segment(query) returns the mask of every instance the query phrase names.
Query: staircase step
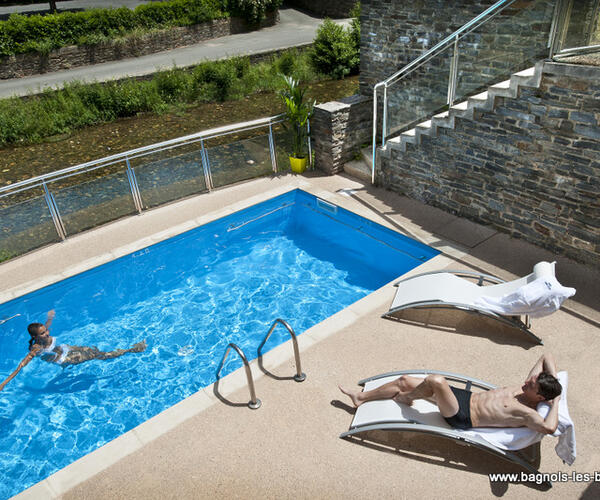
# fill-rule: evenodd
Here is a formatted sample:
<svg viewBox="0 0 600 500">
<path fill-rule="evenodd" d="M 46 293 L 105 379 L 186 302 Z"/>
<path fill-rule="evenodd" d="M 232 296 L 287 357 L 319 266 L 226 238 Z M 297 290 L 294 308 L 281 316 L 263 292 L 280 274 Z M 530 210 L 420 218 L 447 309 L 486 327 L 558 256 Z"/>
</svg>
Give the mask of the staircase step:
<svg viewBox="0 0 600 500">
<path fill-rule="evenodd" d="M 345 173 L 351 176 L 356 178 L 370 183 L 372 176 L 371 168 L 362 160 L 352 160 L 352 161 L 345 163 L 343 168 Z"/>
<path fill-rule="evenodd" d="M 535 67 L 531 67 L 516 73 L 513 75 L 520 77 L 533 77 L 535 74 Z"/>
<path fill-rule="evenodd" d="M 481 101 L 486 101 L 487 99 L 489 94 L 488 91 L 487 91 L 482 92 L 482 93 L 469 97 L 469 99 Z"/>
<path fill-rule="evenodd" d="M 511 80 L 510 79 L 495 84 L 490 87 L 490 88 L 497 89 L 506 89 L 510 88 L 510 84 Z"/>
<path fill-rule="evenodd" d="M 515 97 L 520 85 L 539 86 L 542 66 L 538 65 L 513 74 L 510 79 L 491 85 L 488 90 L 475 95 L 453 105 L 446 111 L 434 115 L 431 119 L 423 121 L 414 127 L 387 141 L 393 149 L 400 147 L 402 151 L 406 151 L 407 144 L 420 144 L 420 135 L 436 136 L 438 127 L 454 128 L 454 116 L 472 119 L 474 110 L 491 111 L 494 107 L 494 97 Z"/>
</svg>

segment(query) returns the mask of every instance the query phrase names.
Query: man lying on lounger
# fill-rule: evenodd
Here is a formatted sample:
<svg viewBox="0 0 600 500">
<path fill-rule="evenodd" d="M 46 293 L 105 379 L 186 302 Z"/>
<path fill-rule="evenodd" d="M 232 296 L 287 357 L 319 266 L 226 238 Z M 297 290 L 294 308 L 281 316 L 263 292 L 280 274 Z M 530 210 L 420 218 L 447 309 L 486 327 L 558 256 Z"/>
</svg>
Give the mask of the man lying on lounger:
<svg viewBox="0 0 600 500">
<path fill-rule="evenodd" d="M 448 424 L 457 429 L 467 429 L 475 427 L 526 427 L 544 434 L 553 434 L 558 426 L 558 403 L 562 389 L 557 377 L 555 361 L 550 353 L 542 356 L 532 369 L 523 385 L 506 387 L 480 392 L 473 392 L 449 386 L 447 381 L 442 375 L 432 374 L 423 379 L 404 375 L 395 380 L 370 391 L 352 391 L 339 387 L 342 392 L 350 397 L 356 407 L 367 401 L 390 399 L 411 406 L 415 399 L 428 399 L 436 403 L 442 415 Z M 551 402 L 551 409 L 544 420 L 536 410 L 537 404 L 542 401 Z"/>
</svg>

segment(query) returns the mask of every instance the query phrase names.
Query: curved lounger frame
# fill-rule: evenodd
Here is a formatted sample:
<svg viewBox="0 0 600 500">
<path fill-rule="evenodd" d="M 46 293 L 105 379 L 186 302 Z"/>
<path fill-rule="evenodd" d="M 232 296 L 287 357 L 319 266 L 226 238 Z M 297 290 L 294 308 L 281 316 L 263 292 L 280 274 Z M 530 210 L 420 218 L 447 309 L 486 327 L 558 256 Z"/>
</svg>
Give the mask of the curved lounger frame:
<svg viewBox="0 0 600 500">
<path fill-rule="evenodd" d="M 459 309 L 467 312 L 479 314 L 491 318 L 507 325 L 518 329 L 524 332 L 538 344 L 543 345 L 543 341 L 530 331 L 531 324 L 526 314 L 524 322 L 517 316 L 503 316 L 488 310 L 477 308 L 474 304 L 469 304 L 436 300 L 427 300 L 408 303 L 392 308 L 380 317 L 399 321 L 394 315 L 401 310 L 410 309 L 426 309 L 430 308 L 451 309 Z M 453 274 L 458 277 L 465 278 L 477 279 L 479 287 L 487 282 L 494 284 L 506 283 L 506 281 L 492 275 L 465 271 L 459 271 L 445 270 L 443 271 L 435 271 L 419 274 L 394 283 L 394 286 L 398 286 L 399 284 L 425 275 L 442 274 Z"/>
<path fill-rule="evenodd" d="M 381 421 L 371 424 L 351 425 L 350 429 L 338 437 L 348 439 L 358 434 L 365 432 L 376 430 L 401 431 L 424 433 L 450 439 L 464 446 L 472 446 L 508 461 L 520 465 L 529 472 L 538 474 L 539 470 L 530 463 L 539 459 L 539 451 L 538 447 L 533 447 L 533 457 L 526 459 L 519 455 L 520 451 L 510 451 L 499 448 L 484 440 L 466 436 L 453 429 L 427 425 L 414 421 Z M 359 381 L 358 385 L 364 386 L 368 382 L 386 377 L 406 375 L 421 375 L 438 374 L 443 376 L 448 380 L 465 384 L 465 389 L 469 390 L 473 387 L 489 390 L 497 387 L 479 380 L 448 372 L 433 370 L 406 370 L 382 374 Z M 552 487 L 552 483 L 548 481 L 543 482 L 548 488 Z"/>
</svg>

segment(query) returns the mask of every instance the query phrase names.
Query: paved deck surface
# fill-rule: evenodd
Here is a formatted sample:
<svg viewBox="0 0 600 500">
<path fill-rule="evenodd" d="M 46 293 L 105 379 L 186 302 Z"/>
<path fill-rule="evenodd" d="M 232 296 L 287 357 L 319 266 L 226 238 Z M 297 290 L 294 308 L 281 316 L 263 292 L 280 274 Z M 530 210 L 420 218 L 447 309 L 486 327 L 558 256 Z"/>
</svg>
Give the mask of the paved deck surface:
<svg viewBox="0 0 600 500">
<path fill-rule="evenodd" d="M 169 69 L 174 66 L 181 67 L 191 66 L 209 60 L 217 60 L 229 57 L 259 54 L 309 44 L 315 39 L 316 32 L 323 20 L 293 9 L 283 8 L 280 12 L 280 22 L 273 26 L 250 32 L 226 36 L 202 42 L 189 46 L 139 57 L 74 68 L 73 69 L 14 79 L 0 80 L 0 98 L 38 93 L 47 88 L 62 87 L 66 82 L 77 81 L 89 82 L 121 79 L 130 76 L 142 76 L 151 74 L 161 69 Z M 337 20 L 341 24 L 348 24 L 348 20 Z"/>
<path fill-rule="evenodd" d="M 557 483 L 547 492 L 534 485 L 489 482 L 488 472 L 520 472 L 519 468 L 484 453 L 439 438 L 384 432 L 369 433 L 366 441 L 348 441 L 337 438 L 351 423 L 353 411 L 336 387 L 339 382 L 350 386 L 363 377 L 400 369 L 429 368 L 461 373 L 500 385 L 520 383 L 544 350 L 554 352 L 560 368 L 569 371 L 568 401 L 577 432 L 578 457 L 573 467 L 565 466 L 554 453 L 555 440 L 547 437 L 542 443 L 541 472 L 594 472 L 600 463 L 599 409 L 597 381 L 600 377 L 599 272 L 491 230 L 345 176 L 324 177 L 315 174 L 260 179 L 202 195 L 102 227 L 1 265 L 0 278 L 6 289 L 0 300 L 74 273 L 298 186 L 394 229 L 405 230 L 444 252 L 418 269 L 469 267 L 509 278 L 529 273 L 538 260 L 557 260 L 557 276 L 564 285 L 577 287 L 577 295 L 554 315 L 534 321 L 533 331 L 544 339 L 545 347 L 533 345 L 525 336 L 473 316 L 456 312 L 408 316 L 400 323 L 379 318 L 391 302 L 395 290 L 389 284 L 299 336 L 302 361 L 308 379 L 302 383 L 276 379 L 294 374 L 290 343 L 283 344 L 264 357 L 262 371 L 256 360 L 252 362 L 257 394 L 264 404 L 256 412 L 247 408 L 248 394 L 241 370 L 225 378 L 215 387 L 207 388 L 24 492 L 20 498 L 108 499 L 217 498 L 599 498 L 600 483 Z"/>
</svg>

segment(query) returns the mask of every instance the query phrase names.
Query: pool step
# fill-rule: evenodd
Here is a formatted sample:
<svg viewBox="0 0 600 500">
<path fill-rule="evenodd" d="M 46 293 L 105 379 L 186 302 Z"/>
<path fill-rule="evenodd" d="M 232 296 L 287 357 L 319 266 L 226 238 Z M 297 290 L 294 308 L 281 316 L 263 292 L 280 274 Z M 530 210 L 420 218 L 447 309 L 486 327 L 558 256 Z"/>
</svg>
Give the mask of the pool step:
<svg viewBox="0 0 600 500">
<path fill-rule="evenodd" d="M 382 153 L 388 158 L 392 149 L 399 149 L 404 152 L 409 144 L 415 146 L 419 145 L 423 136 L 435 137 L 439 127 L 455 129 L 455 118 L 460 118 L 472 120 L 476 119 L 475 112 L 480 111 L 493 111 L 496 97 L 517 98 L 521 86 L 538 88 L 541 80 L 543 61 L 534 66 L 522 71 L 513 74 L 510 79 L 492 85 L 485 91 L 454 104 L 446 111 L 439 113 L 410 129 L 403 132 L 398 136 L 389 139 Z"/>
</svg>

